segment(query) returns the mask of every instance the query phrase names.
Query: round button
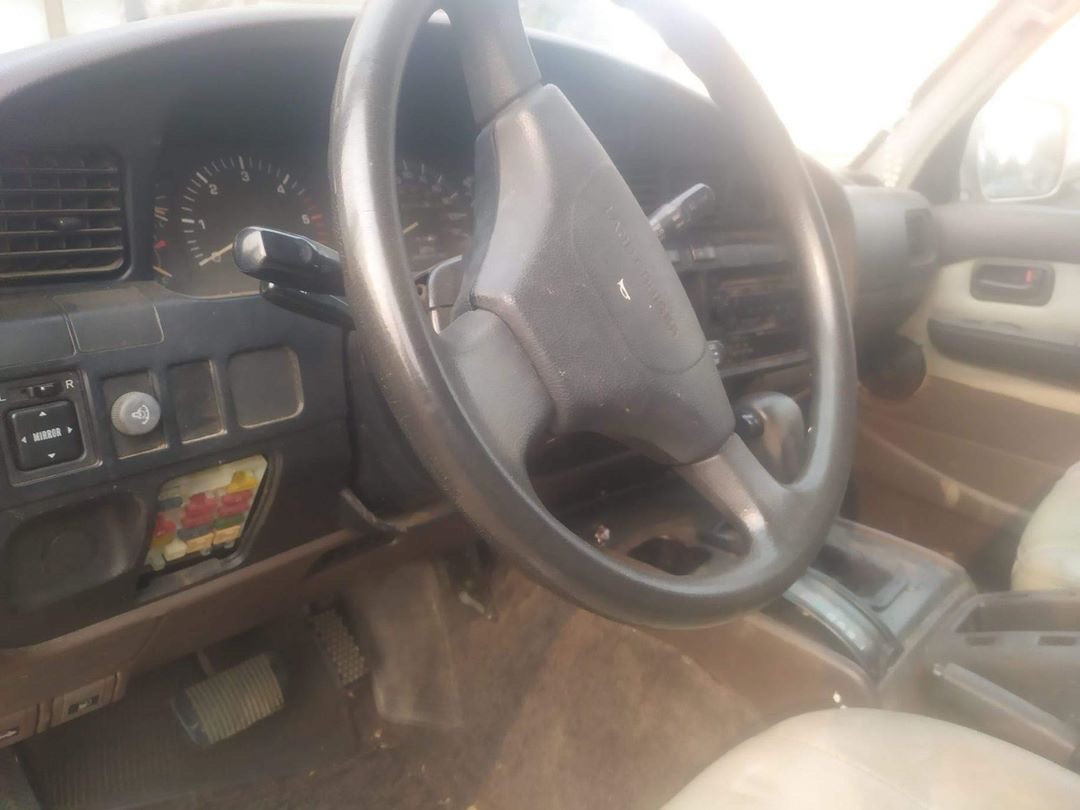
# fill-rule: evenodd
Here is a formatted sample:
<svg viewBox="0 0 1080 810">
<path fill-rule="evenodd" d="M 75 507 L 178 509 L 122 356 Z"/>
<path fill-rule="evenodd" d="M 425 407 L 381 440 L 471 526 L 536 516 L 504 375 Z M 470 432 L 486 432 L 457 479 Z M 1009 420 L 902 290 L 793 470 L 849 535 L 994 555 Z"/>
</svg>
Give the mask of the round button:
<svg viewBox="0 0 1080 810">
<path fill-rule="evenodd" d="M 158 426 L 161 416 L 161 406 L 152 395 L 141 392 L 128 392 L 118 397 L 114 402 L 111 412 L 111 418 L 113 426 L 119 433 L 129 436 L 140 436 L 150 433 Z"/>
</svg>

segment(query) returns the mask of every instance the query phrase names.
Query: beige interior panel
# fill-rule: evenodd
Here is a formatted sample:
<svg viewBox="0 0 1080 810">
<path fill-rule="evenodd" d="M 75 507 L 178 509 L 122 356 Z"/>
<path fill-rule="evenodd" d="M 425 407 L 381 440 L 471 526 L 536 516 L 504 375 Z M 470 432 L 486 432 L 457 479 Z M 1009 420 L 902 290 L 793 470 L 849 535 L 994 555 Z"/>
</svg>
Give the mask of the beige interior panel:
<svg viewBox="0 0 1080 810">
<path fill-rule="evenodd" d="M 1055 282 L 1052 298 L 1045 306 L 1029 306 L 977 300 L 970 292 L 972 272 L 980 263 L 1018 264 L 1012 260 L 982 259 L 957 263 L 941 268 L 921 305 L 900 331 L 923 348 L 927 366 L 927 378 L 916 394 L 901 402 L 879 399 L 864 389 L 860 396 L 860 428 L 854 471 L 858 519 L 963 559 L 976 555 L 984 544 L 996 538 L 1017 536 L 1037 504 L 1068 467 L 1080 460 L 1080 387 L 955 360 L 941 354 L 929 341 L 928 322 L 932 315 L 1002 324 L 1028 330 L 1080 331 L 1080 264 L 1053 263 Z"/>
<path fill-rule="evenodd" d="M 927 323 L 932 313 L 961 318 L 975 319 L 1033 329 L 1080 331 L 1080 264 L 1051 263 L 1055 273 L 1055 284 L 1052 298 L 1045 306 L 1027 306 L 977 300 L 969 293 L 972 269 L 981 262 L 998 262 L 995 258 L 961 262 L 944 267 L 939 272 L 922 304 L 900 331 L 924 348 L 929 375 L 1026 402 L 1080 415 L 1080 388 L 1022 376 L 1013 373 L 958 361 L 944 356 L 931 345 L 927 332 Z M 999 260 L 1005 263 L 1017 263 L 1012 260 Z"/>
<path fill-rule="evenodd" d="M 900 403 L 881 399 L 864 390 L 860 397 L 860 427 L 853 475 L 856 485 L 858 519 L 963 559 L 976 554 L 980 546 L 1003 532 L 1015 535 L 1030 516 L 1030 512 L 1068 467 L 1080 460 L 1080 415 L 1032 404 L 1019 399 L 937 377 L 930 377 L 915 395 Z"/>
</svg>

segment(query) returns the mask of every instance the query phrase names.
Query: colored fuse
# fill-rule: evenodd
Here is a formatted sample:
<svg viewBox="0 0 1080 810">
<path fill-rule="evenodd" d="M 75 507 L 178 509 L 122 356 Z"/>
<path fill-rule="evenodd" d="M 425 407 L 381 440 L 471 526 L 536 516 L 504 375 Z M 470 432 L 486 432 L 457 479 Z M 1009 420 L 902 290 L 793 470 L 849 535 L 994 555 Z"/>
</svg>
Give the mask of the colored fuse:
<svg viewBox="0 0 1080 810">
<path fill-rule="evenodd" d="M 205 491 L 191 495 L 184 506 L 184 514 L 199 514 L 207 512 L 212 512 L 217 506 L 217 500 L 209 496 Z"/>
<path fill-rule="evenodd" d="M 151 541 L 151 551 L 157 551 L 163 549 L 176 537 L 172 532 L 159 536 L 154 536 Z"/>
<path fill-rule="evenodd" d="M 233 493 L 255 489 L 259 483 L 259 479 L 249 471 L 245 470 L 235 472 L 226 488 L 226 493 Z"/>
<path fill-rule="evenodd" d="M 154 571 L 161 571 L 166 566 L 166 560 L 161 550 L 152 550 L 148 555 L 146 561 Z"/>
<path fill-rule="evenodd" d="M 233 516 L 223 517 L 215 520 L 213 524 L 214 529 L 223 529 L 239 525 L 243 525 L 246 520 L 246 514 L 238 514 Z"/>
<path fill-rule="evenodd" d="M 175 531 L 176 525 L 163 514 L 159 513 L 156 517 L 155 524 L 152 535 L 156 538 L 165 536 Z"/>
<path fill-rule="evenodd" d="M 223 529 L 216 532 L 213 537 L 213 545 L 229 545 L 235 542 L 242 532 L 242 526 L 234 526 L 234 527 Z"/>
<path fill-rule="evenodd" d="M 212 531 L 211 524 L 206 523 L 189 528 L 185 528 L 180 530 L 177 535 L 180 540 L 185 541 L 195 538 Z"/>
<path fill-rule="evenodd" d="M 187 546 L 180 540 L 174 539 L 163 549 L 162 553 L 166 561 L 173 561 L 182 558 L 187 554 Z"/>
<path fill-rule="evenodd" d="M 249 510 L 249 506 L 246 504 L 239 504 L 231 506 L 222 506 L 217 513 L 220 518 L 229 517 L 237 515 L 246 514 Z"/>
<path fill-rule="evenodd" d="M 186 514 L 182 517 L 180 523 L 183 528 L 191 528 L 197 526 L 206 525 L 212 522 L 218 511 L 212 508 L 211 510 L 204 510 L 196 513 Z"/>
<path fill-rule="evenodd" d="M 158 501 L 158 509 L 162 512 L 178 508 L 182 505 L 184 501 L 182 497 L 173 497 Z"/>
<path fill-rule="evenodd" d="M 221 499 L 222 506 L 227 506 L 246 505 L 250 503 L 254 494 L 254 490 L 246 490 L 244 491 L 224 494 Z"/>
<path fill-rule="evenodd" d="M 188 553 L 203 552 L 208 552 L 213 542 L 215 536 L 213 532 L 209 532 L 198 537 L 186 540 L 186 546 Z"/>
</svg>

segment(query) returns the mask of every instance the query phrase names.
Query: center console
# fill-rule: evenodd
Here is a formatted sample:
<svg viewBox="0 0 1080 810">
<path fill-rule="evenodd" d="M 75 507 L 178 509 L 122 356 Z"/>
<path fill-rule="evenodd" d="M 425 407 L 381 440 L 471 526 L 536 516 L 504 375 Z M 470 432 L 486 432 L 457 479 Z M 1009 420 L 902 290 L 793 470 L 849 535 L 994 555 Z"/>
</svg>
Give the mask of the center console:
<svg viewBox="0 0 1080 810">
<path fill-rule="evenodd" d="M 979 594 L 963 567 L 923 547 L 849 520 L 837 519 L 812 567 L 775 602 L 717 628 L 659 634 L 705 668 L 713 668 L 734 687 L 772 712 L 767 721 L 830 706 L 868 706 L 937 716 L 992 734 L 1069 767 L 1080 770 L 1080 592 Z M 708 504 L 677 480 L 642 497 L 634 492 L 613 496 L 565 519 L 583 538 L 603 538 L 605 544 L 676 576 L 691 576 L 708 561 L 721 561 L 732 553 L 725 524 Z"/>
<path fill-rule="evenodd" d="M 963 568 L 922 547 L 864 525 L 841 519 L 836 522 L 813 566 L 767 612 L 854 661 L 877 685 L 894 676 L 903 658 L 918 647 L 941 618 L 962 601 L 974 595 L 974 587 Z"/>
<path fill-rule="evenodd" d="M 677 269 L 700 321 L 722 375 L 726 378 L 750 375 L 807 362 L 808 357 L 805 346 L 803 300 L 798 282 L 792 272 L 789 257 L 781 245 L 768 240 L 738 241 L 707 234 L 693 238 L 685 245 L 668 246 L 670 256 Z"/>
<path fill-rule="evenodd" d="M 926 710 L 998 736 L 1075 770 L 1080 770 L 1080 593 L 1073 591 L 1013 592 L 980 594 L 964 601 L 935 627 L 921 653 Z"/>
</svg>

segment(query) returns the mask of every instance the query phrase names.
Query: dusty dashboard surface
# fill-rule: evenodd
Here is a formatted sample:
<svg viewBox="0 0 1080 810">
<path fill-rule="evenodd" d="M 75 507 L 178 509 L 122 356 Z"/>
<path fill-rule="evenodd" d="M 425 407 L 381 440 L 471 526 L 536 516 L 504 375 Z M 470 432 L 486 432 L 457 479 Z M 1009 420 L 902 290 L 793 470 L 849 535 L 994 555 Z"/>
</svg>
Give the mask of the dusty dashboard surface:
<svg viewBox="0 0 1080 810">
<path fill-rule="evenodd" d="M 40 642 L 272 557 L 338 529 L 341 492 L 355 488 L 374 505 L 432 497 L 415 470 L 346 330 L 270 304 L 232 260 L 231 243 L 238 229 L 255 224 L 295 232 L 334 246 L 337 242 L 326 160 L 330 101 L 340 52 L 352 21 L 348 14 L 283 11 L 268 16 L 212 15 L 118 34 L 88 48 L 64 41 L 41 70 L 22 57 L 0 71 L 0 107 L 7 122 L 0 143 L 0 435 L 5 460 L 0 478 L 0 646 Z M 535 45 L 546 78 L 563 88 L 603 142 L 647 213 L 695 183 L 709 183 L 719 199 L 709 217 L 666 243 L 732 390 L 770 371 L 806 369 L 800 297 L 784 240 L 754 190 L 754 180 L 707 102 L 689 91 L 596 54 L 542 38 Z M 429 268 L 467 252 L 473 225 L 471 193 L 473 127 L 449 29 L 435 25 L 418 40 L 402 92 L 397 162 L 397 192 L 403 244 L 423 302 Z M 676 116 L 695 124 L 673 131 L 665 122 Z"/>
</svg>

